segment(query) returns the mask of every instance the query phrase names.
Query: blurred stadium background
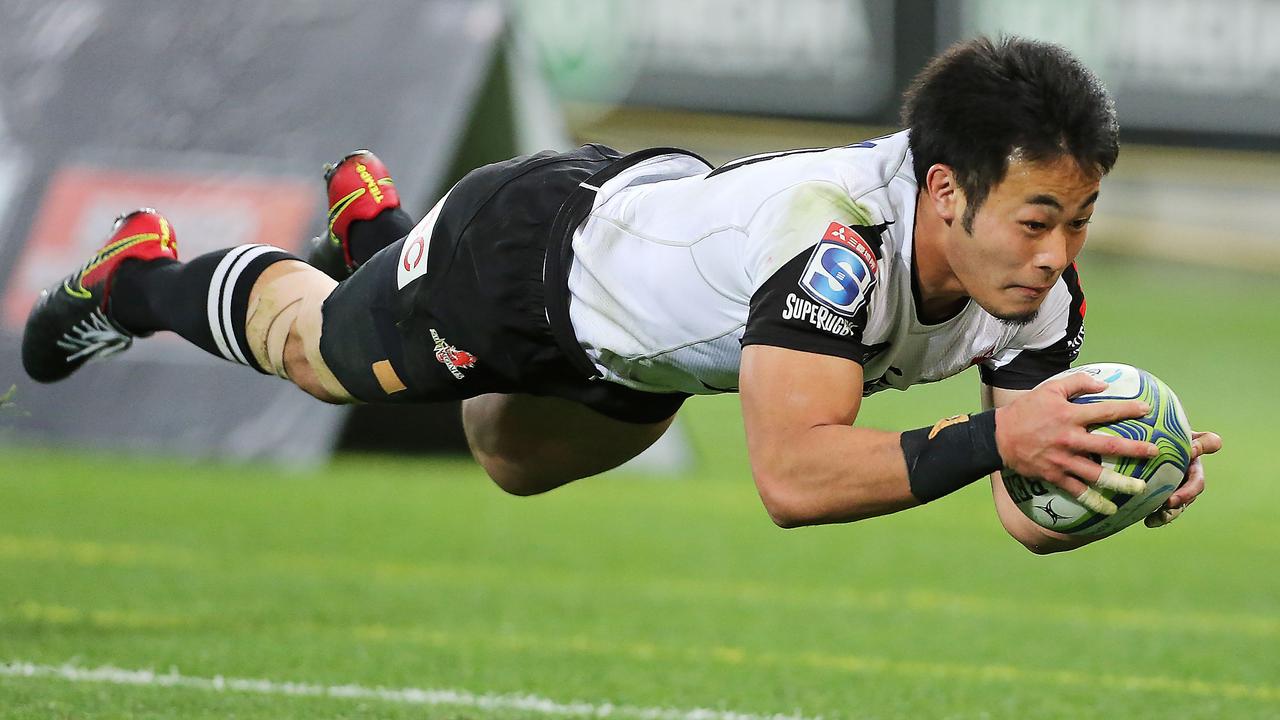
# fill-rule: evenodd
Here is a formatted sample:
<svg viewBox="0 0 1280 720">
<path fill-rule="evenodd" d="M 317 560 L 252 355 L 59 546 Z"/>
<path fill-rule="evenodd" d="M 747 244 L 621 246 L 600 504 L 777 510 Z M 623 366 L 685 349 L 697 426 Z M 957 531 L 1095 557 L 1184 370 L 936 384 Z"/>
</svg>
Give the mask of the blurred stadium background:
<svg viewBox="0 0 1280 720">
<path fill-rule="evenodd" d="M 1280 235 L 1273 220 L 1280 184 L 1280 3 L 1273 0 L 955 0 L 446 0 L 381 2 L 85 0 L 3 0 L 0 12 L 0 717 L 598 717 L 695 718 L 1280 717 L 1280 585 L 1272 449 L 1280 328 Z M 162 337 L 49 388 L 26 381 L 17 355 L 22 325 L 35 293 L 87 258 L 119 210 L 151 204 L 172 217 L 185 255 L 256 240 L 297 249 L 324 225 L 320 164 L 367 145 L 385 159 L 416 216 L 469 168 L 521 153 L 598 141 L 626 150 L 655 145 L 685 146 L 717 162 L 763 150 L 842 145 L 894 130 L 900 90 L 926 59 L 959 38 L 1005 31 L 1064 43 L 1102 76 L 1117 98 L 1125 146 L 1104 191 L 1081 269 L 1090 308 L 1084 359 L 1130 362 L 1153 371 L 1177 389 L 1195 425 L 1222 433 L 1228 449 L 1208 462 L 1210 492 L 1170 530 L 1135 529 L 1065 557 L 1033 558 L 1000 532 L 985 489 L 974 487 L 928 508 L 856 525 L 784 532 L 771 527 L 751 488 L 735 397 L 695 398 L 661 445 L 623 470 L 529 501 L 501 496 L 464 457 L 456 406 L 334 408 Z M 968 375 L 864 405 L 865 422 L 902 429 L 977 405 L 977 375 Z"/>
</svg>

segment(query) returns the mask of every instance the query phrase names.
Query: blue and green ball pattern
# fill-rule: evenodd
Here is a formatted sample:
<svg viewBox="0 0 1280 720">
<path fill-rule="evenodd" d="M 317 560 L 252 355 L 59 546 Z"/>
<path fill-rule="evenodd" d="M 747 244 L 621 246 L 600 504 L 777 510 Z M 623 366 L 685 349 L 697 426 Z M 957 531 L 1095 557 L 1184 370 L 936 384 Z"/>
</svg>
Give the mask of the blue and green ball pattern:
<svg viewBox="0 0 1280 720">
<path fill-rule="evenodd" d="M 1143 400 L 1153 409 L 1147 416 L 1092 427 L 1092 432 L 1154 443 L 1159 449 L 1159 454 L 1153 458 L 1094 457 L 1099 463 L 1119 473 L 1145 480 L 1147 489 L 1135 496 L 1099 488 L 1100 493 L 1116 504 L 1119 509 L 1113 517 L 1094 513 L 1046 482 L 1021 476 L 1007 468 L 1002 474 L 1006 488 L 1020 509 L 1041 526 L 1066 534 L 1107 534 L 1137 522 L 1158 508 L 1180 485 L 1191 462 L 1191 430 L 1176 394 L 1165 383 L 1146 371 L 1119 363 L 1095 363 L 1077 367 L 1056 376 L 1084 371 L 1108 383 L 1109 387 L 1100 393 L 1078 396 L 1073 402 L 1087 404 L 1110 400 Z"/>
</svg>

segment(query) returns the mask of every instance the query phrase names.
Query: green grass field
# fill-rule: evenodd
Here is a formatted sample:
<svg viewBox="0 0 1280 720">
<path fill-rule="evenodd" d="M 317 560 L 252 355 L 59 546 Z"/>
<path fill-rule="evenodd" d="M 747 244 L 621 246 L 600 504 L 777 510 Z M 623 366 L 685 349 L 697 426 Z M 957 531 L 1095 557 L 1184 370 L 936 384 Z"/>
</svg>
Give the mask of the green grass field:
<svg viewBox="0 0 1280 720">
<path fill-rule="evenodd" d="M 1207 462 L 1210 491 L 1167 530 L 1136 528 L 1072 554 L 1036 558 L 1002 534 L 983 484 L 921 509 L 853 525 L 782 531 L 770 524 L 750 485 L 735 397 L 696 399 L 686 407 L 687 425 L 702 459 L 698 472 L 675 480 L 616 473 L 528 500 L 502 495 L 467 461 L 345 456 L 323 471 L 295 475 L 268 468 L 32 450 L 0 449 L 0 717 L 430 718 L 619 717 L 718 720 L 779 714 L 833 718 L 1280 718 L 1280 533 L 1275 526 L 1280 490 L 1272 457 L 1280 326 L 1280 282 L 1273 278 L 1090 256 L 1081 266 L 1090 305 L 1085 360 L 1120 360 L 1151 369 L 1177 389 L 1195 426 L 1221 432 L 1227 449 Z M 877 396 L 863 406 L 866 423 L 911 428 L 977 405 L 976 376 L 968 374 L 936 386 Z M 276 684 L 204 683 L 135 675 L 69 676 L 104 666 L 202 678 L 257 679 Z M 428 694 L 375 692 L 374 688 L 456 689 L 455 705 Z"/>
</svg>

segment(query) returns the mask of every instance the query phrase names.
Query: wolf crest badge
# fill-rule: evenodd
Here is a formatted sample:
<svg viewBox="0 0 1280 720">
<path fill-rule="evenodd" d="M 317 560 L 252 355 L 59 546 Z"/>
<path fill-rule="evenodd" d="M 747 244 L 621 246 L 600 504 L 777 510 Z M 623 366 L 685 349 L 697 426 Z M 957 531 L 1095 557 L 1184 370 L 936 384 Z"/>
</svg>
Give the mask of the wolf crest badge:
<svg viewBox="0 0 1280 720">
<path fill-rule="evenodd" d="M 476 356 L 469 352 L 459 349 L 445 341 L 433 327 L 430 332 L 434 345 L 434 355 L 437 361 L 444 365 L 453 377 L 460 380 L 466 376 L 460 370 L 474 367 L 477 361 Z"/>
</svg>

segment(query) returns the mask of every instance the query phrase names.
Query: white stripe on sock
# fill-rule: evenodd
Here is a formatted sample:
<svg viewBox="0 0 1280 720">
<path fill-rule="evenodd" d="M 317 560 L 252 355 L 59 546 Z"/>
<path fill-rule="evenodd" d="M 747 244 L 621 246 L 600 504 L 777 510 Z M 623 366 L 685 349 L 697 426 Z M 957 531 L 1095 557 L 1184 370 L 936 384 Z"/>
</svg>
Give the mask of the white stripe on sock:
<svg viewBox="0 0 1280 720">
<path fill-rule="evenodd" d="M 267 245 L 256 245 L 240 255 L 233 263 L 228 273 L 225 292 L 222 297 L 222 325 L 226 330 L 226 338 L 237 362 L 246 365 L 250 364 L 244 352 L 239 346 L 231 317 L 232 301 L 236 284 L 246 267 L 255 259 L 265 254 L 274 252 L 281 253 L 286 251 L 276 247 Z"/>
<path fill-rule="evenodd" d="M 211 333 L 219 351 L 225 359 L 235 362 L 235 358 L 228 346 L 221 325 L 218 303 L 225 275 L 230 266 L 242 252 L 256 246 L 250 245 L 235 247 L 223 257 L 215 269 L 207 293 L 207 317 Z"/>
</svg>

